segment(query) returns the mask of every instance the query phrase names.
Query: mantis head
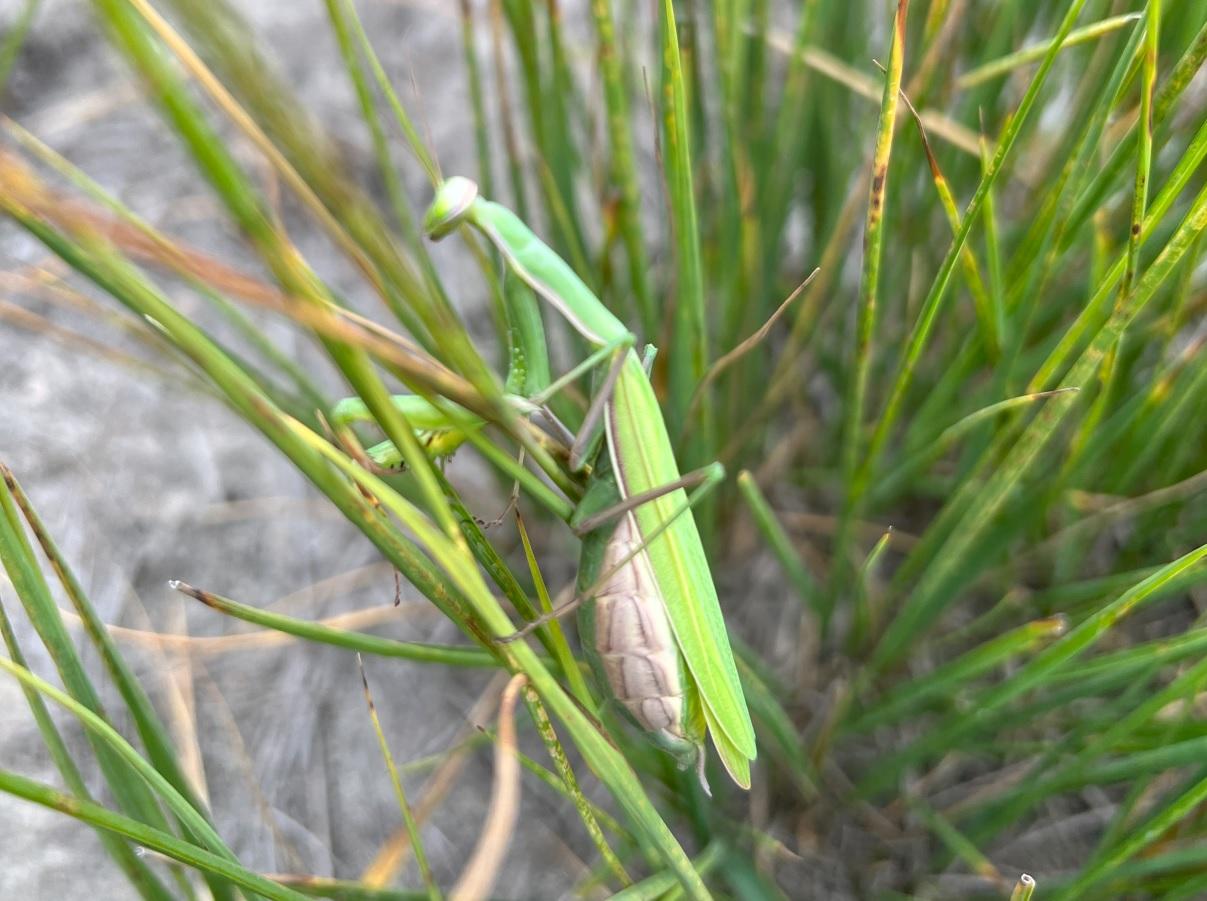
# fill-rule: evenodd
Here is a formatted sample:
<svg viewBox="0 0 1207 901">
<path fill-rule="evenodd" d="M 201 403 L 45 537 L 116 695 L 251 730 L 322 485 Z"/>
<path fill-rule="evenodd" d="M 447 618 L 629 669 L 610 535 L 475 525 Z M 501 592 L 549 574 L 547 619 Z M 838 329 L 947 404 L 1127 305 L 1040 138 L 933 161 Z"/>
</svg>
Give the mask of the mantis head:
<svg viewBox="0 0 1207 901">
<path fill-rule="evenodd" d="M 479 196 L 478 185 L 470 179 L 460 176 L 453 176 L 446 180 L 437 188 L 435 196 L 424 217 L 424 230 L 430 239 L 439 240 L 451 233 L 463 220 L 465 215 Z"/>
</svg>

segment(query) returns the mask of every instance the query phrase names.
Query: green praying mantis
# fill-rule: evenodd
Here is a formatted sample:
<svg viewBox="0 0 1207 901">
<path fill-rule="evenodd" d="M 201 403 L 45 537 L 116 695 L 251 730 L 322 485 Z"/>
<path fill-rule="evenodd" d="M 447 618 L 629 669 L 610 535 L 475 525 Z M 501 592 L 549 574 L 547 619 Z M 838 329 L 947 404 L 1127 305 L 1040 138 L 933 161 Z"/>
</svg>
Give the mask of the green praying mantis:
<svg viewBox="0 0 1207 901">
<path fill-rule="evenodd" d="M 509 274 L 561 313 L 595 350 L 583 365 L 606 372 L 570 449 L 569 468 L 578 474 L 589 469 L 587 488 L 569 524 L 583 538 L 576 595 L 582 643 L 591 666 L 630 719 L 684 768 L 695 767 L 704 786 L 705 738 L 709 737 L 732 780 L 745 789 L 750 787 L 750 763 L 756 757 L 755 736 L 707 560 L 691 510 L 694 501 L 724 477 L 720 463 L 681 477 L 645 363 L 637 356 L 635 336 L 600 302 L 572 269 L 507 208 L 482 198 L 472 180 L 454 176 L 441 184 L 423 222 L 428 236 L 437 241 L 465 223 L 481 232 L 501 255 Z M 449 454 L 464 437 L 448 425 L 447 413 L 418 397 L 396 398 L 433 457 Z M 368 418 L 362 402 L 353 397 L 339 404 L 333 414 L 341 422 Z M 389 443 L 370 449 L 371 459 L 387 467 L 398 460 Z M 521 412 L 532 413 L 535 399 L 508 394 Z M 460 410 L 459 423 L 477 422 Z M 508 391 L 524 390 L 509 378 Z M 575 605 L 564 605 L 553 613 L 559 616 Z"/>
</svg>

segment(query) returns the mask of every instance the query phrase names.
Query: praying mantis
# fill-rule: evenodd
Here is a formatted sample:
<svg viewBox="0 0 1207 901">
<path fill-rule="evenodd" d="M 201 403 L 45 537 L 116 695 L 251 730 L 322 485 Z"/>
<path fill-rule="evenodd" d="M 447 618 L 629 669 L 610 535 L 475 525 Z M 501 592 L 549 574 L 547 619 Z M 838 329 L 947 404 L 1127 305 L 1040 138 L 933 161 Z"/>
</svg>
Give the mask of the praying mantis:
<svg viewBox="0 0 1207 901">
<path fill-rule="evenodd" d="M 629 717 L 658 747 L 670 753 L 682 768 L 695 767 L 707 792 L 705 738 L 710 739 L 731 779 L 742 788 L 750 787 L 750 763 L 756 757 L 755 737 L 712 577 L 691 509 L 695 500 L 724 477 L 719 463 L 681 477 L 646 366 L 636 353 L 636 337 L 611 313 L 578 276 L 511 211 L 480 196 L 475 182 L 454 176 L 440 185 L 423 221 L 427 235 L 436 241 L 465 224 L 479 230 L 501 255 L 508 272 L 557 310 L 594 349 L 587 364 L 608 367 L 570 451 L 569 468 L 576 473 L 590 469 L 587 488 L 569 524 L 583 538 L 577 586 L 580 634 L 589 663 Z M 422 399 L 399 398 L 416 406 L 413 427 L 429 430 L 437 453 L 457 440 L 438 429 L 440 411 L 422 410 Z M 353 398 L 335 415 L 352 420 L 366 411 Z M 379 462 L 388 462 L 389 449 L 381 445 L 370 454 Z M 685 489 L 697 486 L 690 499 Z"/>
</svg>

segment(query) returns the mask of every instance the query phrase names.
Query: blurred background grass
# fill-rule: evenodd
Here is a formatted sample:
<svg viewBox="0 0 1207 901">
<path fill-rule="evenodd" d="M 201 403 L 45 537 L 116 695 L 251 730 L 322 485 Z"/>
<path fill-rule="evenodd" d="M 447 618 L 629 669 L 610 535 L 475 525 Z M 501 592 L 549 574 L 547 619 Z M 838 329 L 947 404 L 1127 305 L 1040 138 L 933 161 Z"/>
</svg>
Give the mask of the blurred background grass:
<svg viewBox="0 0 1207 901">
<path fill-rule="evenodd" d="M 1203 890 L 1202 652 L 1207 415 L 1202 274 L 1205 2 L 724 2 L 675 4 L 678 32 L 662 27 L 666 6 L 639 3 L 359 4 L 365 31 L 397 96 L 381 90 L 348 5 L 162 3 L 166 29 L 144 3 L 6 5 L 3 157 L 3 455 L 60 544 L 157 706 L 176 747 L 179 783 L 248 870 L 394 882 L 389 855 L 405 835 L 349 653 L 308 643 L 270 650 L 268 634 L 226 645 L 149 634 L 219 635 L 238 628 L 162 587 L 173 577 L 305 620 L 355 613 L 335 627 L 445 645 L 494 632 L 485 610 L 436 612 L 449 572 L 405 557 L 388 528 L 369 533 L 406 579 L 395 611 L 393 567 L 342 519 L 359 501 L 306 447 L 283 437 L 266 401 L 317 429 L 316 409 L 375 382 L 463 392 L 490 414 L 502 351 L 490 282 L 463 246 L 426 251 L 414 219 L 430 195 L 427 155 L 518 211 L 661 356 L 655 376 L 685 469 L 719 457 L 737 477 L 701 515 L 726 613 L 739 639 L 762 752 L 754 791 L 705 806 L 665 761 L 619 730 L 652 810 L 694 856 L 710 890 L 739 897 L 1007 897 L 1023 869 L 1040 878 L 1040 897 L 1194 897 Z M 491 745 L 466 723 L 492 723 L 502 683 L 487 672 L 368 657 L 367 669 L 392 753 L 403 764 L 464 746 L 464 766 L 433 787 L 404 771 L 413 802 L 436 810 L 422 834 L 437 884 L 452 887 L 485 815 Z M 527 775 L 522 815 L 496 888 L 508 898 L 621 888 L 582 809 Z M 99 843 L 15 800 L 3 808 L 24 843 L 0 888 L 63 894 L 96 879 Z M 598 773 L 624 810 L 617 812 L 575 753 L 598 736 L 554 717 L 588 796 L 612 811 L 605 837 L 633 877 L 677 866 L 614 774 Z M 38 616 L 56 617 L 25 569 L 14 507 L 3 602 L 31 665 L 90 706 Z M 173 827 L 120 760 L 98 770 L 72 719 L 60 719 L 72 756 L 98 799 L 197 843 L 200 824 Z M 417 341 L 383 348 L 273 295 L 272 283 L 294 298 L 334 297 Z M 573 577 L 574 542 L 527 496 L 521 501 L 545 581 L 555 590 Z M 486 520 L 503 510 L 509 486 L 467 448 L 446 471 L 469 510 Z M 8 703 L 3 767 L 78 791 L 48 766 L 27 710 Z M 125 716 L 93 642 L 72 632 L 114 724 L 153 752 L 155 729 Z M 748 355 L 721 371 L 710 367 L 769 319 L 814 266 L 822 270 Z M 529 571 L 511 520 L 487 535 L 531 598 Z M 21 130 L 50 144 L 122 203 L 108 211 Z M 223 877 L 203 887 L 151 860 L 147 867 L 175 893 L 231 891 Z M 582 353 L 554 317 L 546 317 L 559 370 Z M 525 433 L 495 409 L 490 444 L 510 453 Z M 213 400 L 216 394 L 289 453 L 292 465 Z M 521 746 L 552 765 L 522 712 Z M 173 237 L 159 244 L 127 219 L 131 210 Z M 441 516 L 405 476 L 393 488 Z M 916 107 L 921 133 L 876 60 Z M 233 94 L 203 86 L 202 64 Z M 662 66 L 676 37 L 683 69 Z"/>
</svg>

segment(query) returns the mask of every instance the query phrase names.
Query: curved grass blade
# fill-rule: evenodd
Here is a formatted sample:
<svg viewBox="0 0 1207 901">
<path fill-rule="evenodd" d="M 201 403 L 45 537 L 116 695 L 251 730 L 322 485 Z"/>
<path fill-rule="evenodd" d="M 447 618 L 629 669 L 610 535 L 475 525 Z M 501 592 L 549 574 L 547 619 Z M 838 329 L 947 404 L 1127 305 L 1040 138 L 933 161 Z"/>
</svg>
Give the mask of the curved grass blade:
<svg viewBox="0 0 1207 901">
<path fill-rule="evenodd" d="M 509 671 L 525 673 L 546 705 L 562 720 L 591 769 L 609 789 L 637 829 L 678 876 L 688 894 L 699 899 L 711 896 L 672 833 L 653 807 L 627 761 L 554 679 L 539 657 L 523 641 L 496 646 Z M 364 470 L 295 420 L 290 426 L 294 434 L 367 491 L 412 531 L 426 551 L 473 607 L 496 639 L 511 636 L 516 628 L 488 590 L 468 551 L 440 532 L 417 509 L 376 476 Z"/>
<path fill-rule="evenodd" d="M 399 641 L 369 634 L 338 629 L 318 623 L 309 622 L 239 603 L 230 599 L 201 590 L 180 581 L 170 581 L 169 587 L 197 600 L 217 611 L 236 618 L 305 639 L 377 656 L 390 657 L 462 667 L 476 667 L 493 668 L 499 665 L 498 657 L 482 649 L 467 647 L 458 647 Z"/>
<path fill-rule="evenodd" d="M 1052 48 L 1054 41 L 1023 48 L 1003 57 L 982 64 L 960 76 L 955 83 L 956 88 L 962 90 L 968 89 L 1044 58 Z M 1060 47 L 1068 48 L 1103 37 L 1136 21 L 1141 17 L 1141 13 L 1129 13 L 1107 18 L 1069 32 Z"/>
<path fill-rule="evenodd" d="M 44 743 L 64 782 L 74 797 L 86 801 L 93 800 L 72 755 L 51 718 L 45 702 L 35 689 L 23 683 L 22 688 Z M 98 835 L 107 852 L 145 901 L 172 901 L 173 896 L 141 857 L 126 843 L 111 832 L 98 828 Z M 12 661 L 18 666 L 28 668 L 1 602 L 0 604 L 0 632 Z"/>
<path fill-rule="evenodd" d="M 181 821 L 184 826 L 213 852 L 232 862 L 238 861 L 206 818 L 121 736 L 118 732 L 96 713 L 25 668 L 0 656 L 0 667 L 25 685 L 41 693 L 69 711 L 90 732 L 145 781 Z"/>
<path fill-rule="evenodd" d="M 853 521 L 858 515 L 861 492 L 857 479 L 860 444 L 863 433 L 864 410 L 873 353 L 882 258 L 884 209 L 904 61 L 908 0 L 898 0 L 894 22 L 872 166 L 863 241 L 863 252 L 859 302 L 852 357 L 854 374 L 849 383 L 845 400 L 840 461 L 846 493 L 834 546 L 835 565 L 821 612 L 821 627 L 823 635 L 827 632 L 837 590 L 850 579 L 847 557 Z"/>
<path fill-rule="evenodd" d="M 180 767 L 171 739 L 141 684 L 122 656 L 104 623 L 12 472 L 6 465 L 0 462 L 0 475 L 63 586 L 92 644 L 96 647 L 134 722 L 139 736 L 153 765 L 189 802 L 196 810 L 208 819 L 209 815 Z"/>
<path fill-rule="evenodd" d="M 305 901 L 307 896 L 265 878 L 219 855 L 177 838 L 168 833 L 109 810 L 93 802 L 61 793 L 53 788 L 0 769 L 0 791 L 66 814 L 96 827 L 127 838 L 143 846 L 201 871 L 231 882 L 271 901 Z"/>
</svg>

